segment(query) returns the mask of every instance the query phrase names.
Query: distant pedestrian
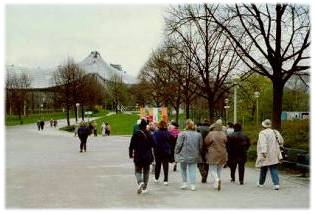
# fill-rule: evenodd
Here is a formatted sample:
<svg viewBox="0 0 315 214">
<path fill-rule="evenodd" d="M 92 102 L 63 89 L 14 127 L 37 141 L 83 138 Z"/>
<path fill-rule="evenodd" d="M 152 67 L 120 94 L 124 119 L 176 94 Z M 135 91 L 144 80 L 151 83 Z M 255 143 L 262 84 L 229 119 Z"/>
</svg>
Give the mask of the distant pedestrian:
<svg viewBox="0 0 315 214">
<path fill-rule="evenodd" d="M 203 148 L 201 152 L 202 162 L 197 164 L 199 171 L 201 175 L 201 181 L 202 183 L 206 183 L 208 175 L 209 169 L 209 165 L 206 161 L 206 156 L 205 158 L 206 153 L 206 149 Z M 203 123 L 200 123 L 197 127 L 197 131 L 202 134 L 203 143 L 205 139 L 210 130 L 210 124 L 208 120 L 206 118 Z"/>
<path fill-rule="evenodd" d="M 105 134 L 106 136 L 110 136 L 111 130 L 111 125 L 110 127 L 109 123 L 105 123 Z"/>
<path fill-rule="evenodd" d="M 195 131 L 195 124 L 191 119 L 187 119 L 185 123 L 186 130 L 182 132 L 178 135 L 177 141 L 175 149 L 175 161 L 180 163 L 181 174 L 183 183 L 180 189 L 185 189 L 188 187 L 187 182 L 187 172 L 188 170 L 190 185 L 191 183 L 191 190 L 196 190 L 196 173 L 197 165 L 201 160 L 200 152 L 202 145 L 202 138 L 201 134 Z"/>
<path fill-rule="evenodd" d="M 159 182 L 158 181 L 160 175 L 161 165 L 163 166 L 164 178 L 164 185 L 168 185 L 168 178 L 169 162 L 171 154 L 171 147 L 170 134 L 168 130 L 167 129 L 167 124 L 164 120 L 160 121 L 158 126 L 158 130 L 154 132 L 154 142 L 155 140 L 154 146 L 155 168 L 155 182 Z"/>
<path fill-rule="evenodd" d="M 280 147 L 282 147 L 284 143 L 283 137 L 281 135 L 277 130 L 270 128 L 272 127 L 272 123 L 268 118 L 262 122 L 262 126 L 264 129 L 259 134 L 257 145 L 257 154 L 256 167 L 259 167 L 260 169 L 259 181 L 257 185 L 259 187 L 263 187 L 268 169 L 269 169 L 271 176 L 274 190 L 280 190 L 280 185 L 278 173 L 277 166 L 282 158 L 283 158 L 281 154 Z"/>
<path fill-rule="evenodd" d="M 40 127 L 42 131 L 43 131 L 45 123 L 44 120 L 41 120 L 40 123 Z"/>
<path fill-rule="evenodd" d="M 86 147 L 87 139 L 89 135 L 89 131 L 88 127 L 86 127 L 85 123 L 83 121 L 80 123 L 80 127 L 78 129 L 78 136 L 80 140 L 80 151 L 81 153 L 84 149 L 84 152 L 86 152 Z"/>
<path fill-rule="evenodd" d="M 90 121 L 88 124 L 89 135 L 91 135 L 94 131 L 94 127 Z"/>
<path fill-rule="evenodd" d="M 170 136 L 171 142 L 171 157 L 170 162 L 173 163 L 174 161 L 173 171 L 176 171 L 177 169 L 177 163 L 175 161 L 175 156 L 174 158 L 175 154 L 175 148 L 178 136 L 180 132 L 179 128 L 179 124 L 175 121 L 172 121 L 169 127 Z"/>
<path fill-rule="evenodd" d="M 245 164 L 247 160 L 247 152 L 250 146 L 250 142 L 248 137 L 242 132 L 242 128 L 241 124 L 237 123 L 234 126 L 234 132 L 227 136 L 228 138 L 227 144 L 226 146 L 228 154 L 228 160 L 227 164 L 230 168 L 231 182 L 235 182 L 235 175 L 236 167 L 238 167 L 239 181 L 242 186 L 244 183 Z"/>
<path fill-rule="evenodd" d="M 105 125 L 106 127 L 105 122 L 103 122 L 101 126 L 101 132 L 102 136 L 105 136 Z"/>
<path fill-rule="evenodd" d="M 150 165 L 153 161 L 153 153 L 152 155 L 153 141 L 152 137 L 150 134 L 147 130 L 147 123 L 145 120 L 141 120 L 139 127 L 140 129 L 133 134 L 130 142 L 129 151 L 129 157 L 134 159 L 133 160 L 135 165 L 135 175 L 137 180 L 138 186 L 137 192 L 138 194 L 142 193 L 146 193 L 148 191 L 147 184 L 148 186 L 149 177 Z"/>
<path fill-rule="evenodd" d="M 40 130 L 40 121 L 38 120 L 36 124 L 38 129 L 39 132 Z"/>
<path fill-rule="evenodd" d="M 97 124 L 94 120 L 92 124 L 93 126 L 93 131 L 95 138 L 97 135 Z"/>
<path fill-rule="evenodd" d="M 49 121 L 50 123 L 51 128 L 53 125 L 54 120 L 51 118 L 51 120 Z"/>
<path fill-rule="evenodd" d="M 210 131 L 206 137 L 204 143 L 203 147 L 206 151 L 206 161 L 209 165 L 209 171 L 211 179 L 211 182 L 215 188 L 219 191 L 221 190 L 221 172 L 223 167 L 227 161 L 227 156 L 226 145 L 227 139 L 226 135 L 222 129 L 222 123 L 215 123 L 210 126 Z"/>
<path fill-rule="evenodd" d="M 228 126 L 226 130 L 227 136 L 231 135 L 234 131 L 233 123 L 232 122 L 228 122 Z"/>
<path fill-rule="evenodd" d="M 56 129 L 58 123 L 57 120 L 54 120 L 53 123 L 53 124 Z"/>
</svg>

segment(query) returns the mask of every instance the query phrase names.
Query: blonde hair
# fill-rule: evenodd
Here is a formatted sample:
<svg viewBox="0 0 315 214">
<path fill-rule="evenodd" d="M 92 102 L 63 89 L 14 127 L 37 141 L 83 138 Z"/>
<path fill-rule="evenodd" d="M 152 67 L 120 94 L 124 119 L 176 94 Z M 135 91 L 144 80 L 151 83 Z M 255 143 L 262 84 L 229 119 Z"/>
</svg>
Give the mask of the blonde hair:
<svg viewBox="0 0 315 214">
<path fill-rule="evenodd" d="M 190 119 L 187 119 L 185 123 L 185 126 L 186 130 L 195 130 L 195 126 L 194 122 Z"/>
</svg>

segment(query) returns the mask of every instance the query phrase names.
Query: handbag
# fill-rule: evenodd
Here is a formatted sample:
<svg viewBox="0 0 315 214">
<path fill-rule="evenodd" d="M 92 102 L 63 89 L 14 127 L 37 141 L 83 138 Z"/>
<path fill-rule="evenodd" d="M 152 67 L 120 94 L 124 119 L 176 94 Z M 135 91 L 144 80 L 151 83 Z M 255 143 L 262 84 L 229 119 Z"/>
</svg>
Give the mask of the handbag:
<svg viewBox="0 0 315 214">
<path fill-rule="evenodd" d="M 284 147 L 280 145 L 280 143 L 277 135 L 274 129 L 273 131 L 275 135 L 275 137 L 278 143 L 281 154 L 283 160 L 286 160 L 288 156 Z"/>
</svg>

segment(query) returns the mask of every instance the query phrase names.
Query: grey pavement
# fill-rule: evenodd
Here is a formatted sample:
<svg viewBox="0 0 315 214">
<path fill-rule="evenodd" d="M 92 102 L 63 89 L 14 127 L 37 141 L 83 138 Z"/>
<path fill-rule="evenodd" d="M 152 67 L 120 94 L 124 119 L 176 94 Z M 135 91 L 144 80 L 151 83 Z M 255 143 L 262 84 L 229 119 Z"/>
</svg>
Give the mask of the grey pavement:
<svg viewBox="0 0 315 214">
<path fill-rule="evenodd" d="M 86 153 L 79 153 L 79 139 L 72 134 L 46 126 L 45 131 L 38 131 L 35 124 L 12 127 L 6 127 L 6 157 L 5 204 L 6 208 L 147 208 L 310 208 L 310 185 L 308 179 L 281 173 L 280 177 L 281 183 L 281 191 L 273 191 L 269 174 L 264 188 L 257 188 L 256 184 L 258 173 L 258 169 L 246 168 L 245 185 L 234 184 L 229 182 L 229 170 L 224 168 L 222 176 L 222 190 L 219 192 L 211 188 L 210 184 L 197 183 L 197 191 L 180 190 L 181 180 L 179 171 L 174 172 L 170 170 L 168 186 L 164 186 L 161 182 L 156 185 L 153 181 L 153 174 L 150 174 L 149 193 L 139 195 L 135 192 L 137 188 L 132 161 L 128 157 L 128 149 L 130 137 L 119 136 L 101 137 L 89 136 Z M 199 172 L 198 173 L 198 181 L 200 181 Z M 65 122 L 60 121 L 59 125 Z"/>
</svg>

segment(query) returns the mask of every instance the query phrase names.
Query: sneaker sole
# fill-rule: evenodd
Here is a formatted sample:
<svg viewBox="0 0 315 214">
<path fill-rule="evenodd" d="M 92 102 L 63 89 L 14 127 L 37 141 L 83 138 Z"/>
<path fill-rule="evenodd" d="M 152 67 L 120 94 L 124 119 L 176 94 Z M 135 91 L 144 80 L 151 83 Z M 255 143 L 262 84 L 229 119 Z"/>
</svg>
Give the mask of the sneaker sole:
<svg viewBox="0 0 315 214">
<path fill-rule="evenodd" d="M 140 184 L 140 186 L 138 188 L 137 193 L 140 194 L 141 194 L 143 189 L 144 183 Z"/>
</svg>

